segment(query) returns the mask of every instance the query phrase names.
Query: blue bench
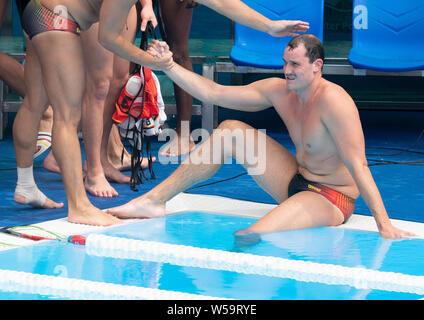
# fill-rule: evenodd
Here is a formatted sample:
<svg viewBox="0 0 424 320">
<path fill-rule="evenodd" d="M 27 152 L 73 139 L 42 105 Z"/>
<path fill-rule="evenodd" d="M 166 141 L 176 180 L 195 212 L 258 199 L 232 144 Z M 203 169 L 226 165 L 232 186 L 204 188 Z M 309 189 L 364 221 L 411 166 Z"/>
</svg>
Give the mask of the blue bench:
<svg viewBox="0 0 424 320">
<path fill-rule="evenodd" d="M 229 57 L 236 66 L 250 66 L 260 68 L 275 69 L 279 69 L 283 68 L 283 62 L 282 58 L 285 47 L 292 37 L 277 38 L 245 26 L 235 23 L 235 29 L 234 44 Z M 308 32 L 313 34 L 323 41 L 324 0 L 306 0 L 302 1 L 292 0 L 282 0 L 278 1 L 272 0 L 243 0 L 247 5 L 272 20 L 300 20 L 309 22 L 310 26 Z"/>
<path fill-rule="evenodd" d="M 420 0 L 354 0 L 353 9 L 353 18 L 352 35 L 353 39 L 352 46 L 348 59 L 351 65 L 357 69 L 366 69 L 387 72 L 404 72 L 414 70 L 424 70 L 424 43 L 423 39 L 424 25 L 424 2 Z"/>
</svg>

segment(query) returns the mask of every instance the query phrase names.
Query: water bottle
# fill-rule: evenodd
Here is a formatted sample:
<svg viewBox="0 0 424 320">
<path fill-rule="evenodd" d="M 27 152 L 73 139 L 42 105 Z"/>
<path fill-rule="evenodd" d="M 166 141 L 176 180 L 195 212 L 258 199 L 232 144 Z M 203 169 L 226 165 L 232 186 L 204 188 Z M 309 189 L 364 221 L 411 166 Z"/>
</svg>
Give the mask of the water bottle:
<svg viewBox="0 0 424 320">
<path fill-rule="evenodd" d="M 128 95 L 129 96 L 133 98 L 137 95 L 139 91 L 142 84 L 142 80 L 141 75 L 137 73 L 129 78 L 125 87 L 125 90 Z"/>
<path fill-rule="evenodd" d="M 122 111 L 127 112 L 131 106 L 133 101 L 136 97 L 139 92 L 143 82 L 142 80 L 142 76 L 141 75 L 137 73 L 129 78 L 118 100 L 118 102 L 120 106 Z"/>
</svg>

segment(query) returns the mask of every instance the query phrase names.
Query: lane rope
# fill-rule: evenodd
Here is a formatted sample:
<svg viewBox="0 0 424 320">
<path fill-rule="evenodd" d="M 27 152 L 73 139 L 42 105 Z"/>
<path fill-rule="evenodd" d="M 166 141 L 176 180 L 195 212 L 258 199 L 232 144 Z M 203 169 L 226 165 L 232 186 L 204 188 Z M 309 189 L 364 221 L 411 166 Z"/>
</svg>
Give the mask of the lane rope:
<svg viewBox="0 0 424 320">
<path fill-rule="evenodd" d="M 359 289 L 365 289 L 412 293 L 422 295 L 424 294 L 424 277 L 392 272 L 386 272 L 358 267 L 351 267 L 297 260 L 292 260 L 283 258 L 242 253 L 180 245 L 115 237 L 99 234 L 90 234 L 86 241 L 86 252 L 90 255 L 166 263 L 181 266 L 195 267 L 251 274 L 293 279 L 299 281 L 314 282 L 332 285 L 347 285 Z"/>
<path fill-rule="evenodd" d="M 54 276 L 35 274 L 26 272 L 6 270 L 0 270 L 0 290 L 8 292 L 17 292 L 31 294 L 37 294 L 60 298 L 80 300 L 145 300 L 220 300 L 221 298 L 166 290 L 108 283 Z"/>
</svg>

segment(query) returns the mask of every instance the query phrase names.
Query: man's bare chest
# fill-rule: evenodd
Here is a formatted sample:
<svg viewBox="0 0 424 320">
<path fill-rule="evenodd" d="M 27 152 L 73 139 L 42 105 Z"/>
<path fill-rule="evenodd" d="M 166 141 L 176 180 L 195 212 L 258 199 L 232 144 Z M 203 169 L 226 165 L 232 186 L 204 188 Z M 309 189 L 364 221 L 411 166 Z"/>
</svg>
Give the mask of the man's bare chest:
<svg viewBox="0 0 424 320">
<path fill-rule="evenodd" d="M 307 153 L 308 155 L 320 157 L 321 154 L 324 157 L 328 157 L 329 153 L 333 153 L 335 149 L 334 143 L 325 125 L 322 121 L 319 113 L 313 108 L 303 107 L 299 107 L 299 109 L 288 112 L 282 115 L 283 120 L 286 126 L 290 136 L 297 150 L 301 150 Z"/>
</svg>

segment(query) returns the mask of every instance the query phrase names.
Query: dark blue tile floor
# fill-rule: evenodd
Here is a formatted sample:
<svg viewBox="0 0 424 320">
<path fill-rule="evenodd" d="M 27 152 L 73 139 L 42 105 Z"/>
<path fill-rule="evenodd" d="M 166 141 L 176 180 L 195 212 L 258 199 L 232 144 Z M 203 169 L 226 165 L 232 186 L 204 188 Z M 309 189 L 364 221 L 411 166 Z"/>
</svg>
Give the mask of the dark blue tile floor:
<svg viewBox="0 0 424 320">
<path fill-rule="evenodd" d="M 365 111 L 361 111 L 361 116 L 366 142 L 369 164 L 379 163 L 374 160 L 409 161 L 424 161 L 424 137 L 417 142 L 409 151 L 395 156 L 387 155 L 400 151 L 388 149 L 377 149 L 381 147 L 405 149 L 411 146 L 417 139 L 424 128 L 424 112 Z M 390 217 L 394 218 L 420 222 L 424 222 L 424 166 L 420 165 L 406 164 L 396 164 L 369 166 L 378 186 Z M 0 142 L 0 193 L 2 201 L 0 203 L 0 226 L 29 224 L 54 219 L 66 217 L 68 208 L 51 210 L 35 209 L 16 204 L 13 200 L 13 195 L 16 182 L 16 168 L 12 139 L 9 133 L 6 139 Z M 217 195 L 238 199 L 268 203 L 274 203 L 273 199 L 258 187 L 250 176 L 243 175 L 235 179 L 187 191 L 192 193 Z M 131 199 L 148 191 L 172 173 L 178 164 L 166 164 L 154 163 L 154 169 L 157 179 L 147 181 L 138 187 L 138 192 L 131 191 L 128 185 L 113 184 L 119 193 L 119 197 L 106 199 L 89 196 L 94 205 L 102 209 L 126 203 Z M 49 172 L 42 167 L 43 156 L 34 163 L 35 168 L 34 175 L 39 188 L 49 197 L 57 201 L 67 202 L 60 175 Z M 224 165 L 213 178 L 203 183 L 218 181 L 232 177 L 244 172 L 243 168 L 236 163 Z M 269 134 L 292 152 L 294 148 L 285 130 L 273 130 L 267 130 Z M 355 213 L 366 215 L 371 214 L 363 200 L 359 198 L 356 205 Z M 152 145 L 153 152 L 156 156 L 161 144 L 157 142 Z"/>
</svg>

